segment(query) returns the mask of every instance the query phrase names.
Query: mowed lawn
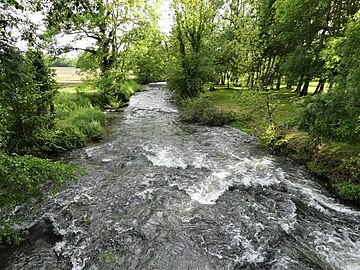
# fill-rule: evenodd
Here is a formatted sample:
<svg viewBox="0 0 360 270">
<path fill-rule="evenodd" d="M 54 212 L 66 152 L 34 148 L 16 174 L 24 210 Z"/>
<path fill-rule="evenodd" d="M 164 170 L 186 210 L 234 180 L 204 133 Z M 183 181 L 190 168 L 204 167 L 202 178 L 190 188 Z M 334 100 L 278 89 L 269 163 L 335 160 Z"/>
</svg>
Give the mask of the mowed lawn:
<svg viewBox="0 0 360 270">
<path fill-rule="evenodd" d="M 55 68 L 51 68 L 56 71 L 55 72 L 56 76 L 55 77 L 56 81 L 60 84 L 61 88 L 76 86 L 82 83 L 83 76 L 79 74 L 80 69 L 72 67 L 53 67 Z"/>
<path fill-rule="evenodd" d="M 281 124 L 290 119 L 296 118 L 296 101 L 300 99 L 295 92 L 294 94 L 294 89 L 290 90 L 286 89 L 286 85 L 282 84 L 279 91 L 274 90 L 270 91 L 272 96 L 271 101 L 273 108 L 273 118 L 276 123 Z M 235 113 L 239 113 L 243 111 L 244 108 L 241 107 L 239 100 L 239 94 L 243 91 L 249 91 L 248 89 L 239 87 L 230 87 L 230 89 L 226 89 L 226 86 L 220 85 L 215 85 L 216 91 L 206 93 L 207 97 L 211 100 L 213 104 L 221 110 L 226 111 L 231 111 Z M 316 81 L 310 83 L 309 90 L 309 96 L 315 91 L 317 85 Z M 210 87 L 206 84 L 205 88 L 207 89 Z"/>
</svg>

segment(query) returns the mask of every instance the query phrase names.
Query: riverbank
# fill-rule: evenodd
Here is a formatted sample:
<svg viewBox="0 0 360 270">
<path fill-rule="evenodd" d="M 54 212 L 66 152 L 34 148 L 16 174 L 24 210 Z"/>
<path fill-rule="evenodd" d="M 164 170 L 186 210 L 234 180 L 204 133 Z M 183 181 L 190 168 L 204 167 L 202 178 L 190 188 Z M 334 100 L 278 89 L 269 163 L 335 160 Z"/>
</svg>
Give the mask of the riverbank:
<svg viewBox="0 0 360 270">
<path fill-rule="evenodd" d="M 83 147 L 88 144 L 102 139 L 105 133 L 105 115 L 103 111 L 101 94 L 93 85 L 84 83 L 74 86 L 60 89 L 54 99 L 54 113 L 52 118 L 51 128 L 41 130 L 34 139 L 31 146 L 22 150 L 22 154 L 0 153 L 0 176 L 2 180 L 0 184 L 0 245 L 4 243 L 19 242 L 27 231 L 16 229 L 22 227 L 21 222 L 16 216 L 16 209 L 23 206 L 34 204 L 45 196 L 54 192 L 62 185 L 76 181 L 78 175 L 84 173 L 76 166 L 59 161 L 55 161 L 50 158 L 62 152 Z M 134 82 L 125 82 L 123 86 L 131 94 L 135 94 Z"/>
<path fill-rule="evenodd" d="M 268 109 L 266 105 L 266 100 L 264 96 L 252 93 L 244 88 L 237 87 L 227 89 L 223 86 L 215 86 L 216 91 L 211 92 L 207 92 L 203 95 L 220 111 L 234 113 L 236 120 L 229 125 L 240 129 L 245 132 L 256 134 L 259 138 L 259 142 L 270 149 L 274 153 L 287 156 L 305 166 L 315 175 L 323 181 L 324 185 L 342 201 L 359 206 L 360 204 L 360 144 L 353 144 L 334 142 L 318 142 L 311 139 L 306 132 L 301 131 L 296 128 L 295 120 L 296 116 L 296 102 L 299 98 L 290 90 L 283 88 L 279 91 L 274 91 L 273 95 L 269 97 L 270 101 L 270 111 L 274 125 L 269 126 Z"/>
</svg>

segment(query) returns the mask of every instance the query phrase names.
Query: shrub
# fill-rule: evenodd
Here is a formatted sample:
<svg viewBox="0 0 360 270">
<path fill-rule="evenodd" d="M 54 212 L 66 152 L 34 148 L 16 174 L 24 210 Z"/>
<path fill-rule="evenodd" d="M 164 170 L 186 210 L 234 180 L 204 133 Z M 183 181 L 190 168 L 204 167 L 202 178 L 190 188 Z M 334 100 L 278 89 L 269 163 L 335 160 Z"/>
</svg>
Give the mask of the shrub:
<svg viewBox="0 0 360 270">
<path fill-rule="evenodd" d="M 39 147 L 41 151 L 46 153 L 61 152 L 72 149 L 75 149 L 84 146 L 87 140 L 84 134 L 76 127 L 72 125 L 67 124 L 63 124 L 59 123 L 61 124 L 57 124 L 55 129 L 50 131 L 43 132 L 38 139 Z"/>
<path fill-rule="evenodd" d="M 116 70 L 111 70 L 101 75 L 95 82 L 96 87 L 100 89 L 101 97 L 102 97 L 101 104 L 103 108 L 108 109 L 116 109 L 124 105 L 134 93 L 141 90 L 141 86 L 134 81 L 126 81 L 124 74 Z"/>
<path fill-rule="evenodd" d="M 235 115 L 232 113 L 218 110 L 205 96 L 199 96 L 201 97 L 191 99 L 189 98 L 184 100 L 180 102 L 180 120 L 187 122 L 195 122 L 209 125 L 218 126 L 227 124 L 235 120 Z"/>
<path fill-rule="evenodd" d="M 349 175 L 348 180 L 349 178 L 349 182 L 355 182 L 360 183 L 360 154 L 356 155 L 358 156 L 355 156 L 348 158 L 342 160 L 342 164 L 341 165 L 344 171 L 346 171 Z"/>
<path fill-rule="evenodd" d="M 354 106 L 354 100 L 352 96 L 339 89 L 334 89 L 333 91 L 319 95 L 305 98 L 298 104 L 299 108 L 299 112 L 298 123 L 300 128 L 308 132 L 311 137 L 315 139 L 332 140 L 342 142 L 355 142 L 359 140 L 360 134 L 357 129 L 359 113 L 359 109 Z"/>
<path fill-rule="evenodd" d="M 278 126 L 274 124 L 270 124 L 260 135 L 260 142 L 266 146 L 268 146 L 270 149 L 275 150 L 279 147 L 280 147 L 281 143 L 279 140 L 280 139 L 284 136 L 279 126 Z"/>
<path fill-rule="evenodd" d="M 360 198 L 360 184 L 351 184 L 339 182 L 340 183 L 337 183 L 333 184 L 333 186 L 337 192 L 338 196 L 342 199 L 352 201 L 358 201 Z"/>
</svg>

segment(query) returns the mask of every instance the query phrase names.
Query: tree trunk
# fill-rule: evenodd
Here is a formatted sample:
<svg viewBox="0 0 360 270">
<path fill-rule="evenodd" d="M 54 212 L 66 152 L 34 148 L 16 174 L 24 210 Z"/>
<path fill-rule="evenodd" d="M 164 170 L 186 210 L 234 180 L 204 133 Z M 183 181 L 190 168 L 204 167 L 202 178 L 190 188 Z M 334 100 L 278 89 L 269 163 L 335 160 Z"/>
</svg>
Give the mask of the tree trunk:
<svg viewBox="0 0 360 270">
<path fill-rule="evenodd" d="M 311 82 L 307 81 L 306 81 L 301 91 L 300 96 L 306 96 L 308 93 L 309 83 Z"/>
<path fill-rule="evenodd" d="M 227 89 L 230 89 L 230 72 L 226 72 L 227 80 Z"/>
<path fill-rule="evenodd" d="M 281 82 L 281 77 L 282 77 L 280 73 L 277 78 L 276 89 L 278 92 L 280 90 Z"/>
<path fill-rule="evenodd" d="M 300 95 L 301 89 L 303 82 L 301 78 L 298 83 L 297 87 L 294 92 Z"/>
<path fill-rule="evenodd" d="M 312 95 L 321 94 L 319 93 L 323 92 L 326 81 L 326 79 L 322 79 L 322 77 L 319 81 L 319 82 L 315 91 Z"/>
<path fill-rule="evenodd" d="M 249 74 L 247 79 L 246 86 L 248 87 L 251 81 L 251 74 Z"/>
</svg>

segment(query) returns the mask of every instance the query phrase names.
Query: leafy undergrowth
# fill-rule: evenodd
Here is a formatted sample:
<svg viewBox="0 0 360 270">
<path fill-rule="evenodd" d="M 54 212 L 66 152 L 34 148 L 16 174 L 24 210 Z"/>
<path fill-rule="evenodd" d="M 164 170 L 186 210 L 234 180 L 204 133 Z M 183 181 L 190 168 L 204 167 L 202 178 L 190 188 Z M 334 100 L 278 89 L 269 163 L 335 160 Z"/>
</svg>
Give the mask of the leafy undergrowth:
<svg viewBox="0 0 360 270">
<path fill-rule="evenodd" d="M 18 242 L 21 238 L 21 233 L 16 229 L 15 225 L 21 223 L 15 216 L 12 210 L 16 206 L 29 203 L 30 198 L 35 201 L 41 198 L 44 194 L 55 190 L 68 181 L 75 181 L 77 173 L 83 173 L 79 168 L 74 165 L 65 164 L 62 162 L 55 162 L 47 159 L 43 159 L 26 155 L 25 156 L 9 155 L 0 153 L 0 212 L 1 216 L 0 223 L 0 243 Z"/>
<path fill-rule="evenodd" d="M 279 125 L 271 125 L 259 135 L 259 141 L 274 152 L 291 158 L 306 166 L 312 173 L 324 181 L 326 187 L 334 193 L 340 199 L 356 205 L 360 205 L 360 149 L 359 145 L 353 145 L 345 143 L 327 142 L 318 142 L 311 139 L 306 132 L 302 132 L 295 128 L 290 129 Z"/>
</svg>

